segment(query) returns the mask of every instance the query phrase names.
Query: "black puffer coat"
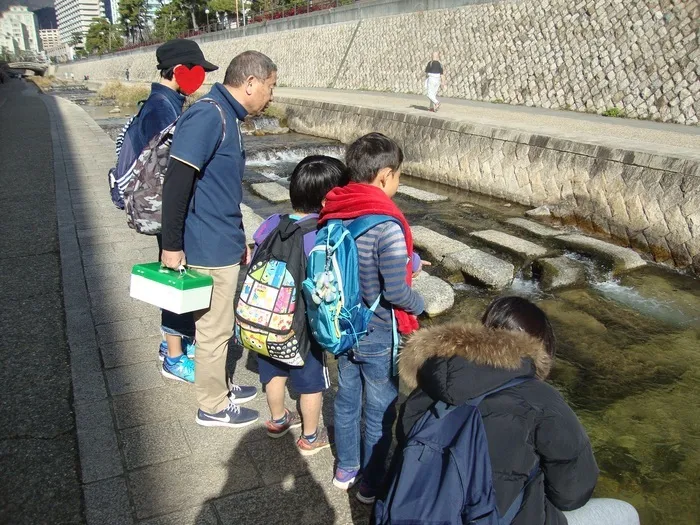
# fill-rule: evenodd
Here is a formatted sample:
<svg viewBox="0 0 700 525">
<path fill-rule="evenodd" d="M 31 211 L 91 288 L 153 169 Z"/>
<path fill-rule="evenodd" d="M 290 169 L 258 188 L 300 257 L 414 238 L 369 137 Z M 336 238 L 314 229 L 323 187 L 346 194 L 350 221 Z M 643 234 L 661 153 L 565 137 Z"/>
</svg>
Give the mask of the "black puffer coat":
<svg viewBox="0 0 700 525">
<path fill-rule="evenodd" d="M 586 432 L 573 412 L 556 389 L 543 381 L 549 374 L 552 361 L 540 343 L 524 333 L 453 324 L 421 330 L 411 338 L 401 354 L 399 366 L 401 377 L 414 390 L 401 409 L 397 432 L 398 445 L 403 446 L 406 436 L 413 425 L 437 399 L 457 406 L 516 377 L 530 376 L 537 378 L 487 397 L 480 406 L 488 441 L 499 512 L 503 515 L 524 485 L 533 467 L 539 462 L 542 471 L 527 488 L 523 504 L 513 523 L 517 525 L 565 525 L 567 521 L 561 511 L 579 508 L 590 499 L 599 473 Z"/>
</svg>

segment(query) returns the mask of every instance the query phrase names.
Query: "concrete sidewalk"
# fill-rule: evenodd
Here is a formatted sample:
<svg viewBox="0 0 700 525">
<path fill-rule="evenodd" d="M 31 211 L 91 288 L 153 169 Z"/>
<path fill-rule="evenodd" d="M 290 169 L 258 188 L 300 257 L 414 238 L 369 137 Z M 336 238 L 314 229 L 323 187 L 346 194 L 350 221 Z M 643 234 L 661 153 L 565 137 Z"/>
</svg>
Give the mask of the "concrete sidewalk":
<svg viewBox="0 0 700 525">
<path fill-rule="evenodd" d="M 517 106 L 439 97 L 442 104 L 436 116 L 442 119 L 455 120 L 477 125 L 523 132 L 528 134 L 541 135 L 612 148 L 639 151 L 656 155 L 664 155 L 700 161 L 700 127 L 661 123 L 643 120 L 605 117 L 598 115 L 523 106 Z M 418 95 L 321 89 L 277 88 L 274 97 L 282 102 L 287 98 L 301 99 L 340 104 L 425 116 L 430 116 L 427 97 Z"/>
<path fill-rule="evenodd" d="M 70 348 L 81 471 L 87 523 L 115 525 L 133 523 L 166 524 L 213 523 L 242 524 L 278 523 L 323 524 L 366 523 L 368 509 L 331 485 L 334 457 L 329 450 L 305 460 L 297 451 L 293 435 L 275 441 L 267 438 L 262 421 L 268 415 L 263 393 L 247 405 L 262 412 L 258 424 L 239 430 L 201 428 L 195 422 L 196 403 L 192 386 L 163 379 L 157 357 L 160 315 L 156 308 L 128 298 L 129 274 L 133 263 L 157 260 L 156 239 L 136 234 L 127 227 L 124 212 L 113 207 L 107 192 L 106 173 L 114 161 L 114 144 L 81 108 L 63 99 L 43 96 L 51 116 L 58 217 L 68 340 Z M 235 363 L 235 380 L 240 384 L 259 384 L 252 362 L 245 353 Z"/>
</svg>

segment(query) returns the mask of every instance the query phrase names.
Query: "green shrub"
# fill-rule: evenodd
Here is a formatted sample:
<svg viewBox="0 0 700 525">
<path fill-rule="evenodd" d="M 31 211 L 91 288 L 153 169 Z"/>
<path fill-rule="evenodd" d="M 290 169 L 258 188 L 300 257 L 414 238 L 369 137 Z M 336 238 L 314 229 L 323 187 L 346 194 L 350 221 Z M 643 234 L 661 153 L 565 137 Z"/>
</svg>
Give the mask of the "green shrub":
<svg viewBox="0 0 700 525">
<path fill-rule="evenodd" d="M 602 115 L 608 117 L 624 117 L 625 115 L 624 111 L 622 109 L 615 107 L 611 107 L 613 108 L 609 108 L 602 112 Z"/>
</svg>

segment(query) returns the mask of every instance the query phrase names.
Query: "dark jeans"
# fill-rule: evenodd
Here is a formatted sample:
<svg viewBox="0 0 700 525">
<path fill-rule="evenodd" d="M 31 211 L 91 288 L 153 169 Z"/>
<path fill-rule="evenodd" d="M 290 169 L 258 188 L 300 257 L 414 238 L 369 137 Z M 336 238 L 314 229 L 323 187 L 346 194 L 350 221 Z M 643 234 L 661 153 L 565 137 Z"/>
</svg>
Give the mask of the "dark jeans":
<svg viewBox="0 0 700 525">
<path fill-rule="evenodd" d="M 392 441 L 392 428 L 396 415 L 395 405 L 398 394 L 398 381 L 392 374 L 392 330 L 377 328 L 360 341 L 359 348 L 349 355 L 340 355 L 338 362 L 338 389 L 335 400 L 335 437 L 339 468 L 346 470 L 361 470 L 366 484 L 374 490 L 378 489 L 386 472 L 386 460 Z M 363 410 L 363 392 L 365 425 L 363 437 L 361 433 L 361 417 Z"/>
<path fill-rule="evenodd" d="M 174 335 L 187 337 L 194 340 L 196 331 L 195 326 L 194 316 L 193 312 L 178 314 L 162 309 L 161 312 L 161 329 L 164 333 Z M 158 244 L 158 256 L 160 262 L 162 250 L 162 236 L 158 233 L 156 236 Z"/>
</svg>

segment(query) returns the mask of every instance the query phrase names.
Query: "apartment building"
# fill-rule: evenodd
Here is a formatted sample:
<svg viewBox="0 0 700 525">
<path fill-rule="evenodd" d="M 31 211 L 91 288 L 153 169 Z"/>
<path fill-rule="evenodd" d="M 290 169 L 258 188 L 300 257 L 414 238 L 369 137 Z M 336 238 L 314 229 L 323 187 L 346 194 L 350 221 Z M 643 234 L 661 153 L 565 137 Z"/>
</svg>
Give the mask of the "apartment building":
<svg viewBox="0 0 700 525">
<path fill-rule="evenodd" d="M 38 32 L 36 15 L 25 6 L 21 6 L 13 5 L 0 14 L 0 32 L 2 34 L 0 46 L 6 47 L 10 50 L 16 47 L 17 51 L 12 51 L 17 53 L 22 52 L 28 52 L 39 53 L 41 46 Z M 14 44 L 9 44 L 11 39 Z"/>
<path fill-rule="evenodd" d="M 94 19 L 105 16 L 105 10 L 103 0 L 55 0 L 55 7 L 61 41 L 67 44 L 71 42 L 73 33 L 86 34 L 90 25 L 93 23 Z"/>
<path fill-rule="evenodd" d="M 44 50 L 51 49 L 61 44 L 60 34 L 58 29 L 39 29 L 39 37 Z"/>
</svg>

